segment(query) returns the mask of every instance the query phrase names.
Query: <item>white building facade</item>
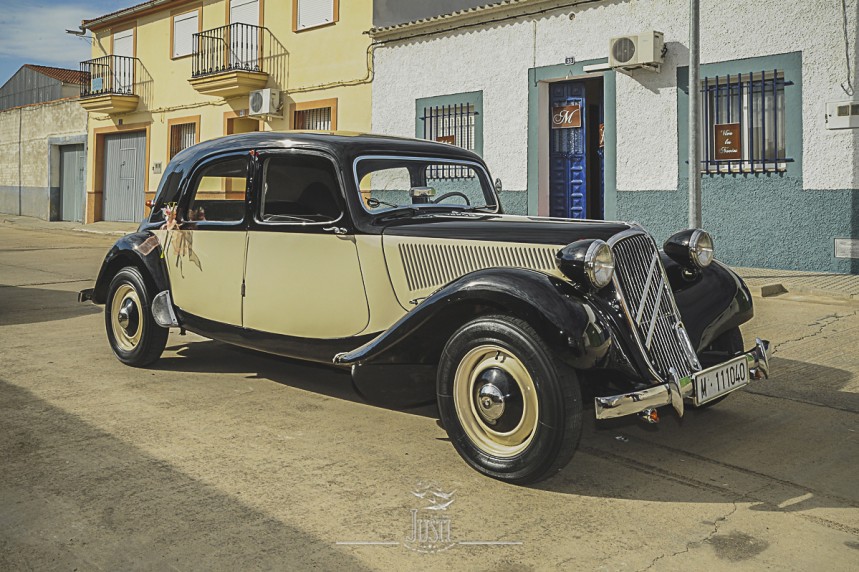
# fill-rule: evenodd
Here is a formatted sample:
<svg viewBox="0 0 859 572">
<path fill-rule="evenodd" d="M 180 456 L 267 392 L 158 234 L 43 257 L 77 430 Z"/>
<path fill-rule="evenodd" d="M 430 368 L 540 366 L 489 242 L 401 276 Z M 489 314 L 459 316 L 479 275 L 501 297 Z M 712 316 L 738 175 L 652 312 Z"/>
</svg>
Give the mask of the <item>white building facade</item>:
<svg viewBox="0 0 859 572">
<path fill-rule="evenodd" d="M 687 226 L 689 0 L 608 0 L 586 1 L 513 0 L 415 22 L 374 29 L 373 131 L 381 133 L 435 139 L 471 148 L 483 156 L 493 175 L 503 181 L 502 203 L 508 213 L 639 221 L 660 240 Z M 719 257 L 733 265 L 859 273 L 859 128 L 832 128 L 852 120 L 826 116 L 838 109 L 859 112 L 859 96 L 854 94 L 857 53 L 857 0 L 758 0 L 701 0 L 701 63 L 703 224 L 714 236 Z M 654 29 L 664 35 L 664 62 L 652 69 L 607 69 L 611 38 L 637 35 Z"/>
</svg>

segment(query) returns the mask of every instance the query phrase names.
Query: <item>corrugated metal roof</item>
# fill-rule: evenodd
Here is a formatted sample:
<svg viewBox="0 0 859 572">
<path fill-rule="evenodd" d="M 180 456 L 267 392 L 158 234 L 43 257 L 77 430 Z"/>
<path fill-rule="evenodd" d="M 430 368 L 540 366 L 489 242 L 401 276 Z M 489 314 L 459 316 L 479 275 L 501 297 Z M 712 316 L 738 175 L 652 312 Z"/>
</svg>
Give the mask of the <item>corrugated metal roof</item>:
<svg viewBox="0 0 859 572">
<path fill-rule="evenodd" d="M 62 68 L 30 64 L 24 64 L 24 67 L 65 83 L 81 85 L 88 81 L 88 74 L 77 70 Z"/>
</svg>

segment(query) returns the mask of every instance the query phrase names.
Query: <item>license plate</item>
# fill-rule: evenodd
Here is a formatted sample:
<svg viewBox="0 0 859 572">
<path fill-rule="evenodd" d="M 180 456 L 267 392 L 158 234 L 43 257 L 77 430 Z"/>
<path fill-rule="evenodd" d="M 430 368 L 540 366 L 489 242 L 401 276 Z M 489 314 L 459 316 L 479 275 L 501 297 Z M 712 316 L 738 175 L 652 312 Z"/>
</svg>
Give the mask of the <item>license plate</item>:
<svg viewBox="0 0 859 572">
<path fill-rule="evenodd" d="M 748 369 L 745 355 L 733 360 L 694 374 L 693 378 L 695 391 L 694 400 L 696 405 L 700 405 L 747 385 L 749 381 Z"/>
</svg>

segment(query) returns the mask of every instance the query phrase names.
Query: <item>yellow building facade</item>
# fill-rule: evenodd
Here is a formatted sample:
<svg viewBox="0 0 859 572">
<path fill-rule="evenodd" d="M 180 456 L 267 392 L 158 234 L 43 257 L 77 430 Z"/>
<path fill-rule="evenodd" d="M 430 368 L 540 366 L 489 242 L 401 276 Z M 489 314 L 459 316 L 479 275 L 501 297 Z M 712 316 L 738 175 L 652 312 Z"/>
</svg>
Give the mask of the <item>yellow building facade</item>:
<svg viewBox="0 0 859 572">
<path fill-rule="evenodd" d="M 90 77 L 79 102 L 89 111 L 86 220 L 139 220 L 148 213 L 144 203 L 153 197 L 169 159 L 183 148 L 200 141 L 240 132 L 303 129 L 370 131 L 371 119 L 371 95 L 372 63 L 369 38 L 364 32 L 372 27 L 372 0 L 184 0 L 154 0 L 83 22 L 82 28 L 93 33 L 92 58 L 80 66 Z"/>
</svg>

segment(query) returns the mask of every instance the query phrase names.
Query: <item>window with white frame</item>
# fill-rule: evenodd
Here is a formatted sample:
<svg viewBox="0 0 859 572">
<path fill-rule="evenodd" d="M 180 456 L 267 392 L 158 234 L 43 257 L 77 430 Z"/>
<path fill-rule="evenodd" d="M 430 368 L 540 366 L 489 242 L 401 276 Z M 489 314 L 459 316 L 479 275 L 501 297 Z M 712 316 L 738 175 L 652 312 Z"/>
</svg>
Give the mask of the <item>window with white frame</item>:
<svg viewBox="0 0 859 572">
<path fill-rule="evenodd" d="M 328 24 L 335 22 L 338 10 L 337 4 L 339 0 L 292 0 L 296 3 L 294 11 L 296 20 L 294 24 L 295 31 L 298 31 Z"/>
<path fill-rule="evenodd" d="M 793 161 L 786 154 L 786 131 L 785 88 L 794 84 L 785 80 L 783 71 L 774 70 L 766 72 L 707 77 L 700 82 L 700 93 L 702 104 L 702 123 L 701 138 L 702 160 L 701 171 L 706 173 L 784 172 L 787 162 Z"/>
<path fill-rule="evenodd" d="M 177 58 L 193 54 L 193 34 L 199 33 L 199 11 L 195 9 L 193 11 L 173 16 L 172 58 Z"/>
</svg>

